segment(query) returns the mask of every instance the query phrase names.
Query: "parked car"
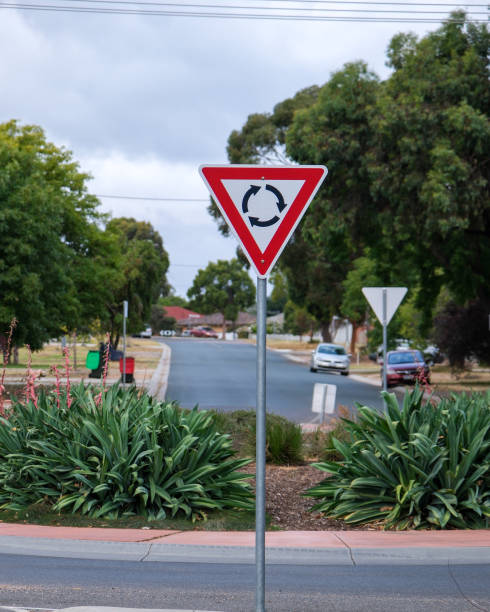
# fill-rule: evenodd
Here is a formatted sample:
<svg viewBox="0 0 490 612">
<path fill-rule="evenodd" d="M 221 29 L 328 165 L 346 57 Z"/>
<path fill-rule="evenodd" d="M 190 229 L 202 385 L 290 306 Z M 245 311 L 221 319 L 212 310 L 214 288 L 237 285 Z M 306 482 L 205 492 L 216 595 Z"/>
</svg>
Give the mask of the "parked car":
<svg viewBox="0 0 490 612">
<path fill-rule="evenodd" d="M 320 343 L 312 353 L 310 365 L 310 372 L 317 372 L 317 370 L 334 371 L 339 372 L 346 377 L 349 373 L 350 361 L 350 355 L 347 354 L 343 346 L 326 343 Z"/>
<path fill-rule="evenodd" d="M 211 327 L 205 326 L 199 326 L 190 330 L 190 334 L 195 337 L 199 337 L 218 338 L 218 334 Z"/>
<path fill-rule="evenodd" d="M 137 337 L 146 338 L 151 338 L 152 336 L 152 328 L 150 327 L 146 327 L 145 330 L 141 331 L 142 332 L 132 334 L 132 337 L 139 338 Z"/>
<path fill-rule="evenodd" d="M 406 383 L 414 383 L 419 380 L 423 380 L 430 384 L 430 370 L 420 350 L 403 350 L 389 351 L 387 354 L 387 385 L 388 387 Z M 384 374 L 381 368 L 381 376 Z"/>
</svg>

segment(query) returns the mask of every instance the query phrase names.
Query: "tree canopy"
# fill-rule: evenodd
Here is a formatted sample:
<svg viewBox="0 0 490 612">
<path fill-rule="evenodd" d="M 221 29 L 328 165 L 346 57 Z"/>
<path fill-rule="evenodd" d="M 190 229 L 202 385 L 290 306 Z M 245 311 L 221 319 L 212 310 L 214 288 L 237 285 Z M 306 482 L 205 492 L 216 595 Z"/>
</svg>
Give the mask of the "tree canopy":
<svg viewBox="0 0 490 612">
<path fill-rule="evenodd" d="M 208 314 L 218 312 L 223 315 L 223 327 L 226 320 L 236 321 L 239 311 L 251 306 L 255 299 L 255 287 L 249 275 L 237 258 L 230 261 L 222 260 L 210 262 L 206 268 L 199 270 L 187 294 L 190 301 L 190 307 L 200 312 Z"/>
<path fill-rule="evenodd" d="M 151 319 L 151 308 L 157 301 L 160 296 L 166 294 L 169 288 L 166 277 L 169 264 L 168 255 L 163 246 L 162 238 L 149 222 L 137 221 L 132 218 L 113 218 L 108 222 L 105 230 L 109 237 L 118 244 L 119 251 L 118 264 L 121 274 L 118 284 L 113 289 L 110 300 L 106 303 L 108 322 L 112 343 L 117 346 L 121 328 L 122 309 L 124 300 L 128 300 L 128 331 L 139 331 Z"/>
<path fill-rule="evenodd" d="M 97 289 L 93 284 L 89 294 L 78 291 L 81 286 L 100 274 L 98 260 L 90 258 L 100 247 L 100 232 L 97 225 L 103 218 L 97 211 L 97 199 L 87 193 L 86 183 L 89 177 L 80 171 L 70 152 L 47 141 L 41 128 L 34 126 L 19 126 L 14 120 L 0 125 L 0 230 L 2 237 L 0 248 L 0 330 L 7 330 L 10 322 L 15 316 L 19 323 L 15 329 L 14 344 L 29 343 L 35 350 L 51 337 L 59 335 L 62 329 L 77 327 L 85 317 L 95 315 L 93 303 L 98 303 Z"/>
<path fill-rule="evenodd" d="M 18 321 L 13 338 L 13 344 L 28 343 L 33 350 L 41 348 L 43 343 L 66 332 L 89 328 L 95 321 L 100 324 L 103 331 L 110 330 L 112 339 L 118 336 L 124 298 L 130 302 L 131 324 L 136 327 L 149 317 L 151 305 L 167 288 L 166 273 L 168 266 L 168 257 L 159 234 L 148 223 L 125 219 L 113 219 L 107 223 L 107 217 L 98 211 L 99 201 L 87 191 L 89 175 L 80 171 L 70 152 L 47 141 L 43 130 L 37 126 L 20 126 L 15 120 L 0 124 L 0 231 L 3 238 L 0 245 L 0 334 L 5 333 L 14 316 Z"/>
<path fill-rule="evenodd" d="M 416 267 L 420 274 L 419 305 L 432 305 L 442 286 L 446 285 L 460 302 L 479 297 L 489 297 L 488 270 L 490 266 L 490 224 L 488 152 L 490 148 L 490 91 L 488 58 L 490 35 L 486 27 L 464 22 L 464 13 L 456 13 L 444 26 L 417 42 L 414 37 L 398 36 L 393 39 L 388 51 L 389 62 L 395 71 L 382 87 L 372 119 L 374 141 L 368 157 L 369 184 L 380 228 L 377 233 L 387 236 L 381 243 L 389 259 L 402 256 L 406 265 Z"/>
<path fill-rule="evenodd" d="M 440 289 L 446 286 L 459 303 L 474 299 L 486 301 L 489 295 L 488 270 L 490 266 L 490 205 L 488 196 L 490 135 L 489 111 L 490 95 L 488 55 L 490 36 L 486 26 L 468 23 L 463 12 L 456 12 L 436 31 L 418 40 L 413 34 L 397 34 L 386 51 L 392 74 L 383 82 L 362 62 L 348 63 L 321 87 L 312 87 L 277 105 L 272 114 L 250 115 L 242 130 L 231 133 L 228 144 L 228 155 L 231 163 L 266 163 L 275 155 L 295 164 L 326 164 L 330 173 L 278 263 L 287 278 L 290 298 L 310 311 L 322 324 L 325 337 L 333 314 L 343 314 L 355 322 L 362 315 L 345 301 L 348 275 L 369 252 L 374 274 L 381 285 L 406 285 L 414 292 L 411 306 L 424 312 L 418 323 L 426 333 Z M 217 216 L 212 204 L 209 212 Z"/>
</svg>

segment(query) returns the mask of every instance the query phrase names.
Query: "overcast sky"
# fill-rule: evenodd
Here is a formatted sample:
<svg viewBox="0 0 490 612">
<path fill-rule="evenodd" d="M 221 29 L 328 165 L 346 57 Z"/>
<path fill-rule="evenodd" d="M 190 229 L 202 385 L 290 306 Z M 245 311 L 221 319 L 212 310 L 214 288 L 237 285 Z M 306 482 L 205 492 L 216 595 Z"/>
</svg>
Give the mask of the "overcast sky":
<svg viewBox="0 0 490 612">
<path fill-rule="evenodd" d="M 167 198 L 208 199 L 207 191 L 197 171 L 201 163 L 226 163 L 226 142 L 232 129 L 240 129 L 250 113 L 272 111 L 274 105 L 305 87 L 326 82 L 332 72 L 341 68 L 345 62 L 363 59 L 382 78 L 387 76 L 385 52 L 393 33 L 410 30 L 422 35 L 438 25 L 268 21 L 126 15 L 111 15 L 4 10 L 0 10 L 0 122 L 15 118 L 21 122 L 42 125 L 51 141 L 70 149 L 83 170 L 93 175 L 89 190 L 94 194 Z M 235 238 L 223 238 L 206 210 L 207 201 L 183 201 L 165 202 L 101 198 L 102 208 L 116 216 L 130 216 L 151 222 L 161 234 L 170 257 L 169 279 L 177 294 L 184 296 L 198 270 L 210 262 L 235 256 Z"/>
</svg>

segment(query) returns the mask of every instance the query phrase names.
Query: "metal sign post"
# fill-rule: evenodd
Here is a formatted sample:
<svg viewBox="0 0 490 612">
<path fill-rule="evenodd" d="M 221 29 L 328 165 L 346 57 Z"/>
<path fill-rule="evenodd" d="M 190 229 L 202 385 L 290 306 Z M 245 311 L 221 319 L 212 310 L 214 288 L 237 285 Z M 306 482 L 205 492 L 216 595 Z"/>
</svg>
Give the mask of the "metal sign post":
<svg viewBox="0 0 490 612">
<path fill-rule="evenodd" d="M 393 316 L 407 292 L 407 287 L 363 287 L 362 291 L 377 317 L 382 326 L 383 334 L 383 361 L 382 374 L 383 390 L 387 392 L 387 365 L 386 361 L 387 353 L 387 327 Z"/>
<path fill-rule="evenodd" d="M 256 612 L 265 612 L 265 487 L 266 437 L 266 340 L 267 278 L 257 278 L 257 390 L 256 413 Z"/>
<path fill-rule="evenodd" d="M 383 341 L 383 391 L 387 391 L 387 289 L 383 287 L 382 292 L 382 319 Z"/>
<path fill-rule="evenodd" d="M 125 386 L 126 380 L 126 321 L 128 314 L 128 301 L 124 300 L 123 303 L 123 365 L 122 382 Z"/>
<path fill-rule="evenodd" d="M 201 165 L 199 172 L 228 225 L 236 237 L 249 261 L 257 273 L 257 372 L 256 437 L 256 612 L 265 612 L 265 460 L 266 438 L 266 323 L 267 277 L 327 174 L 327 167 L 321 166 Z"/>
</svg>

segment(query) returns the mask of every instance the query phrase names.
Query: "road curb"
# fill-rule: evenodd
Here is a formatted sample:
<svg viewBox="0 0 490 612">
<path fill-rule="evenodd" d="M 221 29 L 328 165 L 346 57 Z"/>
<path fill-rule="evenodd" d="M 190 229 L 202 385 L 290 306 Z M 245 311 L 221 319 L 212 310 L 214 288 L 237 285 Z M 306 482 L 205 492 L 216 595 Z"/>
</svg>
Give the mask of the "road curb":
<svg viewBox="0 0 490 612">
<path fill-rule="evenodd" d="M 82 606 L 63 608 L 59 609 L 10 606 L 0 606 L 0 611 L 9 612 L 214 612 L 194 609 L 185 610 L 172 608 L 173 609 L 149 609 L 127 608 L 103 606 Z"/>
<path fill-rule="evenodd" d="M 160 401 L 164 401 L 166 396 L 171 358 L 171 348 L 167 344 L 163 344 L 161 357 L 148 386 L 148 394 Z"/>
<path fill-rule="evenodd" d="M 255 559 L 254 532 L 232 532 L 137 530 L 108 530 L 104 538 L 104 529 L 78 528 L 44 528 L 44 534 L 38 535 L 43 527 L 9 524 L 6 535 L 0 534 L 0 554 L 63 558 L 143 562 L 254 564 Z M 369 531 L 266 532 L 266 563 L 281 565 L 392 565 L 490 564 L 490 530 L 452 530 L 448 531 L 373 532 Z"/>
</svg>

